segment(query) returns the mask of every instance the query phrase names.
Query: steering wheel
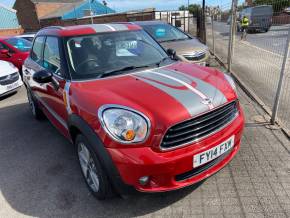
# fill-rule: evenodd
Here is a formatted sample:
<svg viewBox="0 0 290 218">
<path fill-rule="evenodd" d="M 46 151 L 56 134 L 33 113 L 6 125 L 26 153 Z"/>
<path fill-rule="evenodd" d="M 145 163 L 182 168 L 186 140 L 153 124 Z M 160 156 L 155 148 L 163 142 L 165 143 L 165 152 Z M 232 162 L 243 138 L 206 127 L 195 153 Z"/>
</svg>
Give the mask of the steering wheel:
<svg viewBox="0 0 290 218">
<path fill-rule="evenodd" d="M 79 69 L 84 65 L 91 62 L 95 62 L 97 66 L 98 65 L 99 67 L 97 60 L 95 59 L 88 59 L 86 60 L 85 60 L 79 64 L 76 68 L 76 72 L 78 72 Z"/>
</svg>

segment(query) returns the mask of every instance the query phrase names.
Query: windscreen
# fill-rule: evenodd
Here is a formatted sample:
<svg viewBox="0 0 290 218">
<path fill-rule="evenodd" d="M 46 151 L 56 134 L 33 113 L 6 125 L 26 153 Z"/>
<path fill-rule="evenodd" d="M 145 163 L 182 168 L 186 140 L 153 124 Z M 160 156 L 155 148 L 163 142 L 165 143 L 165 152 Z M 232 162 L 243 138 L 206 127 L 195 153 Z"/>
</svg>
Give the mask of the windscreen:
<svg viewBox="0 0 290 218">
<path fill-rule="evenodd" d="M 184 40 L 189 39 L 189 37 L 181 31 L 178 29 L 168 24 L 149 24 L 151 25 L 146 25 L 142 26 L 147 32 L 159 42 L 173 41 L 178 40 Z"/>
<path fill-rule="evenodd" d="M 67 46 L 70 63 L 72 70 L 71 75 L 73 79 L 87 79 L 98 78 L 106 72 L 133 66 L 137 68 L 144 66 L 148 66 L 153 64 L 159 62 L 167 56 L 166 52 L 143 30 L 136 31 L 130 31 L 106 33 L 73 37 L 67 39 Z"/>
<path fill-rule="evenodd" d="M 13 38 L 10 38 L 5 40 L 7 43 L 11 45 L 15 48 L 23 52 L 26 52 L 30 50 L 32 46 L 32 43 L 30 41 L 20 38 L 16 38 L 17 37 Z"/>
</svg>

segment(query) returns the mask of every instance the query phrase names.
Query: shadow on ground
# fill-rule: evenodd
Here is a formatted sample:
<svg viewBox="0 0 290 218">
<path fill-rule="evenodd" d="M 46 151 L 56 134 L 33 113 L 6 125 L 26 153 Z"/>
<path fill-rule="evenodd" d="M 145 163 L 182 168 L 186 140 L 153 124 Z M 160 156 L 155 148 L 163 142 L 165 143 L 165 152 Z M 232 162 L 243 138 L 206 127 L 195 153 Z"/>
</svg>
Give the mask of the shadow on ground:
<svg viewBox="0 0 290 218">
<path fill-rule="evenodd" d="M 125 200 L 117 197 L 109 200 L 100 202 L 94 199 L 87 189 L 81 175 L 75 153 L 72 145 L 63 137 L 58 132 L 47 120 L 39 121 L 34 120 L 28 108 L 28 104 L 19 104 L 0 109 L 0 188 L 5 201 L 16 211 L 25 215 L 40 217 L 64 217 L 73 215 L 76 217 L 90 217 L 95 216 L 123 217 L 145 215 L 163 208 L 189 195 L 196 187 L 191 187 L 181 190 L 164 194 L 138 194 L 131 196 Z"/>
</svg>

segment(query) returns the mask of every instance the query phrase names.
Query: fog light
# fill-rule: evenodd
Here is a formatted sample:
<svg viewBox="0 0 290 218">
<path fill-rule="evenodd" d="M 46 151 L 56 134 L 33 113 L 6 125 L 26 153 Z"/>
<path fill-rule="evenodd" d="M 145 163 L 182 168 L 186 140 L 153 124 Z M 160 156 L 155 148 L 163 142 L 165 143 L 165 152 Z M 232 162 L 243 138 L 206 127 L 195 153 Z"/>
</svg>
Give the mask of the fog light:
<svg viewBox="0 0 290 218">
<path fill-rule="evenodd" d="M 139 183 L 144 186 L 148 183 L 149 179 L 149 176 L 144 176 L 139 178 Z"/>
</svg>

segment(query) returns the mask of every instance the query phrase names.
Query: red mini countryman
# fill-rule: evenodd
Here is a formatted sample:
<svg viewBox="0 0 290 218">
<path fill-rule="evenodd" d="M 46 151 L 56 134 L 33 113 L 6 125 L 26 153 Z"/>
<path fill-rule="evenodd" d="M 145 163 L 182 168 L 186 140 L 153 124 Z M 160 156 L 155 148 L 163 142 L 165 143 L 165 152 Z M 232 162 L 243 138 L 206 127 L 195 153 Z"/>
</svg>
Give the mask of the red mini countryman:
<svg viewBox="0 0 290 218">
<path fill-rule="evenodd" d="M 237 96 L 233 79 L 217 70 L 175 60 L 175 52 L 169 48 L 167 52 L 138 25 L 126 24 L 104 24 L 63 27 L 51 27 L 40 30 L 37 34 L 29 57 L 25 62 L 23 69 L 24 80 L 32 113 L 38 120 L 44 113 L 58 130 L 75 145 L 82 173 L 91 192 L 99 199 L 103 199 L 115 192 L 123 195 L 133 188 L 142 192 L 161 192 L 179 189 L 196 183 L 209 177 L 227 165 L 236 154 L 239 149 L 244 122 L 244 118 Z"/>
</svg>

